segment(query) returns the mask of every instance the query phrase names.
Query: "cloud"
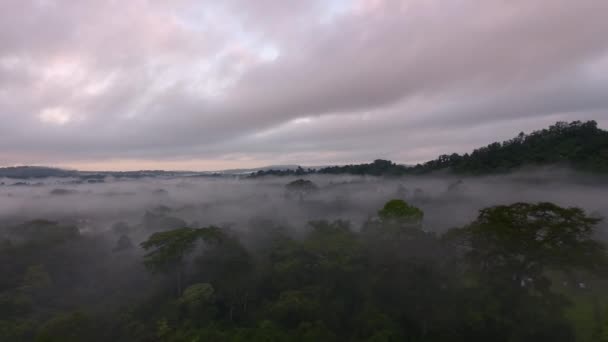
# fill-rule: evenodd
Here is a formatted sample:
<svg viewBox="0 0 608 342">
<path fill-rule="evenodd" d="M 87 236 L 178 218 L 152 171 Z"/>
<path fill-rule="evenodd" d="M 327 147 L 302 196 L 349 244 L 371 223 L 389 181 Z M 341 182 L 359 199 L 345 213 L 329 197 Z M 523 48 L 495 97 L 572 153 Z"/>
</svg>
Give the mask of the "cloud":
<svg viewBox="0 0 608 342">
<path fill-rule="evenodd" d="M 276 0 L 252 1 L 232 0 L 207 5 L 193 0 L 165 1 L 7 1 L 0 3 L 0 146 L 8 157 L 6 164 L 105 165 L 129 160 L 129 165 L 154 165 L 173 167 L 177 160 L 206 169 L 242 163 L 245 167 L 268 162 L 314 164 L 363 161 L 379 157 L 405 162 L 423 161 L 442 153 L 462 152 L 481 144 L 508 137 L 520 131 L 541 128 L 553 120 L 596 119 L 602 124 L 608 122 L 608 104 L 603 89 L 608 89 L 608 23 L 605 19 L 608 3 L 598 0 L 456 1 L 337 0 L 288 3 Z"/>
</svg>

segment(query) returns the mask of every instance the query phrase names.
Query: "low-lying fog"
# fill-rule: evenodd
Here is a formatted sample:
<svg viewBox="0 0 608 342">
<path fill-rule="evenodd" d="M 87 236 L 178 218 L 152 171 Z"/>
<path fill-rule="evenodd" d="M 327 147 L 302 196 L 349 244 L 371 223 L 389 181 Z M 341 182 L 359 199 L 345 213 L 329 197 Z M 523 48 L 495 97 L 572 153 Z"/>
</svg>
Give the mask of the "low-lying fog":
<svg viewBox="0 0 608 342">
<path fill-rule="evenodd" d="M 248 229 L 253 220 L 268 220 L 293 228 L 304 227 L 307 221 L 322 219 L 345 219 L 351 221 L 355 230 L 365 220 L 372 216 L 390 199 L 401 198 L 425 211 L 424 229 L 440 232 L 470 222 L 481 208 L 520 201 L 549 201 L 565 206 L 578 206 L 595 215 L 605 216 L 608 212 L 608 184 L 605 178 L 579 174 L 568 170 L 539 170 L 532 172 L 487 177 L 417 176 L 389 178 L 313 175 L 302 177 L 316 184 L 319 190 L 290 194 L 284 185 L 298 178 L 280 177 L 257 178 L 203 177 L 128 179 L 107 179 L 101 183 L 82 182 L 76 179 L 49 179 L 20 181 L 9 179 L 0 179 L 0 219 L 3 226 L 35 219 L 44 219 L 76 223 L 82 232 L 102 232 L 111 230 L 116 223 L 121 221 L 131 226 L 146 224 L 146 217 L 166 217 L 171 224 L 179 225 L 180 221 L 192 226 L 204 226 L 208 225 L 229 226 L 236 230 Z M 164 227 L 154 227 L 149 230 L 160 230 Z"/>
<path fill-rule="evenodd" d="M 28 180 L 0 179 L 0 246 L 23 245 L 25 249 L 15 249 L 5 255 L 5 273 L 15 272 L 13 266 L 33 255 L 43 260 L 53 277 L 53 294 L 69 307 L 87 306 L 95 310 L 112 310 L 150 295 L 172 279 L 166 277 L 155 277 L 146 271 L 142 262 L 143 249 L 137 246 L 155 232 L 188 226 L 197 227 L 212 225 L 232 228 L 246 247 L 256 248 L 277 227 L 285 228 L 296 237 L 309 229 L 307 221 L 341 219 L 350 221 L 352 229 L 357 230 L 390 199 L 400 198 L 425 210 L 423 229 L 441 233 L 452 227 L 465 225 L 475 218 L 479 209 L 493 205 L 524 201 L 551 201 L 564 206 L 579 206 L 596 215 L 607 216 L 608 208 L 606 179 L 578 174 L 565 170 L 550 170 L 489 177 L 461 178 L 450 176 L 419 176 L 392 178 L 310 175 L 303 178 L 314 183 L 298 182 L 303 187 L 285 187 L 297 178 L 279 177 L 257 178 L 198 177 L 130 179 L 107 179 L 99 183 L 67 178 Z M 598 237 L 608 238 L 604 222 Z"/>
</svg>

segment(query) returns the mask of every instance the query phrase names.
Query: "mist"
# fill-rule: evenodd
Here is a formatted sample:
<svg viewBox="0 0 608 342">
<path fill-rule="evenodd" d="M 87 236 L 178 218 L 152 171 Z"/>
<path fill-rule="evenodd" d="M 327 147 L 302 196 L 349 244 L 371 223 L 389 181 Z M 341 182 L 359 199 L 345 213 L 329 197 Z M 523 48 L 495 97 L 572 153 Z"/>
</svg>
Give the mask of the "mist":
<svg viewBox="0 0 608 342">
<path fill-rule="evenodd" d="M 450 175 L 412 176 L 395 178 L 310 175 L 304 178 L 317 185 L 317 191 L 291 196 L 285 186 L 298 177 L 194 177 L 123 179 L 108 178 L 103 181 L 91 184 L 74 179 L 57 178 L 31 181 L 1 180 L 4 185 L 0 187 L 0 216 L 4 223 L 17 223 L 37 219 L 45 219 L 75 223 L 82 233 L 107 233 L 116 222 L 124 222 L 132 226 L 142 225 L 146 213 L 180 219 L 189 226 L 223 226 L 239 231 L 248 230 L 251 220 L 262 219 L 285 224 L 297 229 L 304 227 L 310 220 L 348 220 L 356 227 L 375 215 L 385 202 L 392 199 L 402 199 L 422 209 L 425 213 L 424 229 L 440 233 L 470 222 L 481 208 L 517 202 L 537 202 L 550 201 L 565 207 L 578 206 L 595 215 L 605 216 L 608 212 L 608 203 L 604 200 L 608 194 L 608 182 L 605 177 L 579 173 L 566 169 L 536 169 L 505 175 L 478 177 L 457 177 Z"/>
<path fill-rule="evenodd" d="M 605 217 L 608 213 L 606 177 L 577 172 L 564 168 L 526 169 L 505 175 L 462 177 L 439 173 L 421 176 L 386 177 L 310 174 L 302 177 L 280 176 L 222 176 L 122 178 L 107 177 L 100 180 L 84 180 L 79 178 L 1 179 L 0 185 L 0 257 L 5 258 L 0 271 L 11 276 L 3 281 L 22 290 L 29 282 L 52 277 L 52 282 L 31 295 L 41 308 L 67 312 L 84 309 L 87 314 L 110 318 L 117 312 L 128 312 L 130 306 L 161 305 L 155 299 L 175 296 L 174 277 L 151 273 L 144 264 L 146 253 L 140 244 L 160 232 L 174 231 L 184 228 L 216 227 L 238 240 L 245 250 L 214 248 L 203 241 L 185 263 L 188 283 L 227 286 L 226 291 L 239 284 L 241 272 L 222 263 L 243 253 L 253 256 L 257 272 L 263 274 L 266 251 L 273 251 L 273 241 L 286 234 L 294 241 L 310 241 L 324 224 L 333 229 L 345 225 L 363 240 L 369 239 L 371 260 L 393 260 L 403 264 L 419 258 L 448 265 L 453 258 L 450 248 L 440 247 L 438 238 L 451 229 L 465 226 L 476 219 L 480 209 L 519 202 L 552 202 L 563 207 L 580 207 L 593 217 Z M 366 235 L 378 220 L 379 212 L 387 201 L 399 199 L 425 212 L 414 240 L 382 241 Z M 604 223 L 600 223 L 595 238 L 605 240 L 608 235 Z M 233 295 L 226 293 L 217 305 L 220 309 L 229 303 L 223 301 Z M 218 275 L 226 276 L 226 283 L 214 281 Z M 8 298 L 15 302 L 19 297 L 14 292 Z M 449 267 L 440 274 L 450 275 L 453 270 Z M 340 243 L 327 240 L 328 246 Z M 332 237 L 322 235 L 321 242 Z M 396 293 L 408 294 L 400 289 Z"/>
</svg>

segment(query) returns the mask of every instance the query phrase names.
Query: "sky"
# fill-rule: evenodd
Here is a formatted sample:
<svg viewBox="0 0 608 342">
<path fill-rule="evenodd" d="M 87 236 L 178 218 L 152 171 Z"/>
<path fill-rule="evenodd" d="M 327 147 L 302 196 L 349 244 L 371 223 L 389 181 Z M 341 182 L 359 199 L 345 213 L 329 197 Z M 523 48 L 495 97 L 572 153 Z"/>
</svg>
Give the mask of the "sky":
<svg viewBox="0 0 608 342">
<path fill-rule="evenodd" d="M 0 165 L 45 165 L 91 170 L 213 170 L 290 164 L 325 165 L 366 162 L 381 158 L 409 164 L 425 161 L 446 153 L 464 153 L 492 142 L 508 139 L 519 133 L 544 128 L 557 121 L 596 120 L 602 128 L 608 128 L 608 1 L 602 0 L 291 0 L 233 0 L 211 1 L 185 0 L 0 0 Z"/>
</svg>

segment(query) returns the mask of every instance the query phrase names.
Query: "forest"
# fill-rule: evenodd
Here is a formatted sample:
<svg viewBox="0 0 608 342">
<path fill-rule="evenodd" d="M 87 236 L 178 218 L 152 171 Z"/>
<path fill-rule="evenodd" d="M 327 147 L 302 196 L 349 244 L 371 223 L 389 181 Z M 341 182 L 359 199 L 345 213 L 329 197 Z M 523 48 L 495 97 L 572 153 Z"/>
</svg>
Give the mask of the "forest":
<svg viewBox="0 0 608 342">
<path fill-rule="evenodd" d="M 233 190 L 246 184 L 204 180 L 199 183 L 164 183 L 166 189 L 155 189 L 158 183 L 117 183 L 120 188 L 158 197 L 155 203 L 165 203 L 132 215 L 151 205 L 147 199 L 136 205 L 133 193 L 99 192 L 109 184 L 72 185 L 73 191 L 59 192 L 41 186 L 17 187 L 5 194 L 4 209 L 17 197 L 31 196 L 29 210 L 4 211 L 0 254 L 0 341 L 465 341 L 608 341 L 608 315 L 606 232 L 603 220 L 602 190 L 591 191 L 600 181 L 585 179 L 555 190 L 556 182 L 566 184 L 573 174 L 567 173 L 558 182 L 537 174 L 477 183 L 471 180 L 406 179 L 402 184 L 374 178 L 302 179 L 271 178 L 273 183 L 250 183 L 250 191 L 233 195 L 213 193 L 206 204 L 195 204 L 184 188 L 203 194 L 215 189 Z M 529 202 L 500 200 L 508 204 L 487 205 L 493 200 L 477 198 L 481 186 L 505 190 L 520 186 L 516 193 Z M 86 218 L 67 215 L 79 203 L 98 206 Z M 570 195 L 561 205 L 535 199 L 556 196 L 553 191 Z M 45 205 L 59 201 L 49 214 L 35 206 L 36 200 Z M 569 205 L 583 195 L 589 200 L 580 202 L 587 210 Z M 29 219 L 44 213 L 52 219 Z M 523 192 L 532 184 L 540 192 Z M 131 209 L 120 211 L 130 200 Z M 276 202 L 265 208 L 261 201 Z M 433 190 L 432 184 L 446 188 Z M 232 216 L 236 221 L 222 221 Z"/>
<path fill-rule="evenodd" d="M 38 169 L 25 169 L 36 175 L 20 181 L 4 176 L 0 189 L 0 341 L 74 342 L 79 341 L 267 341 L 429 341 L 608 341 L 608 237 L 606 191 L 608 179 L 602 171 L 607 135 L 592 122 L 557 125 L 461 156 L 442 157 L 422 165 L 407 167 L 380 160 L 370 164 L 313 170 L 298 169 L 280 174 L 267 171 L 247 177 L 152 173 L 82 175 L 75 173 L 42 177 Z"/>
<path fill-rule="evenodd" d="M 608 342 L 608 0 L 96 0 L 0 0 L 0 342 Z"/>
</svg>

